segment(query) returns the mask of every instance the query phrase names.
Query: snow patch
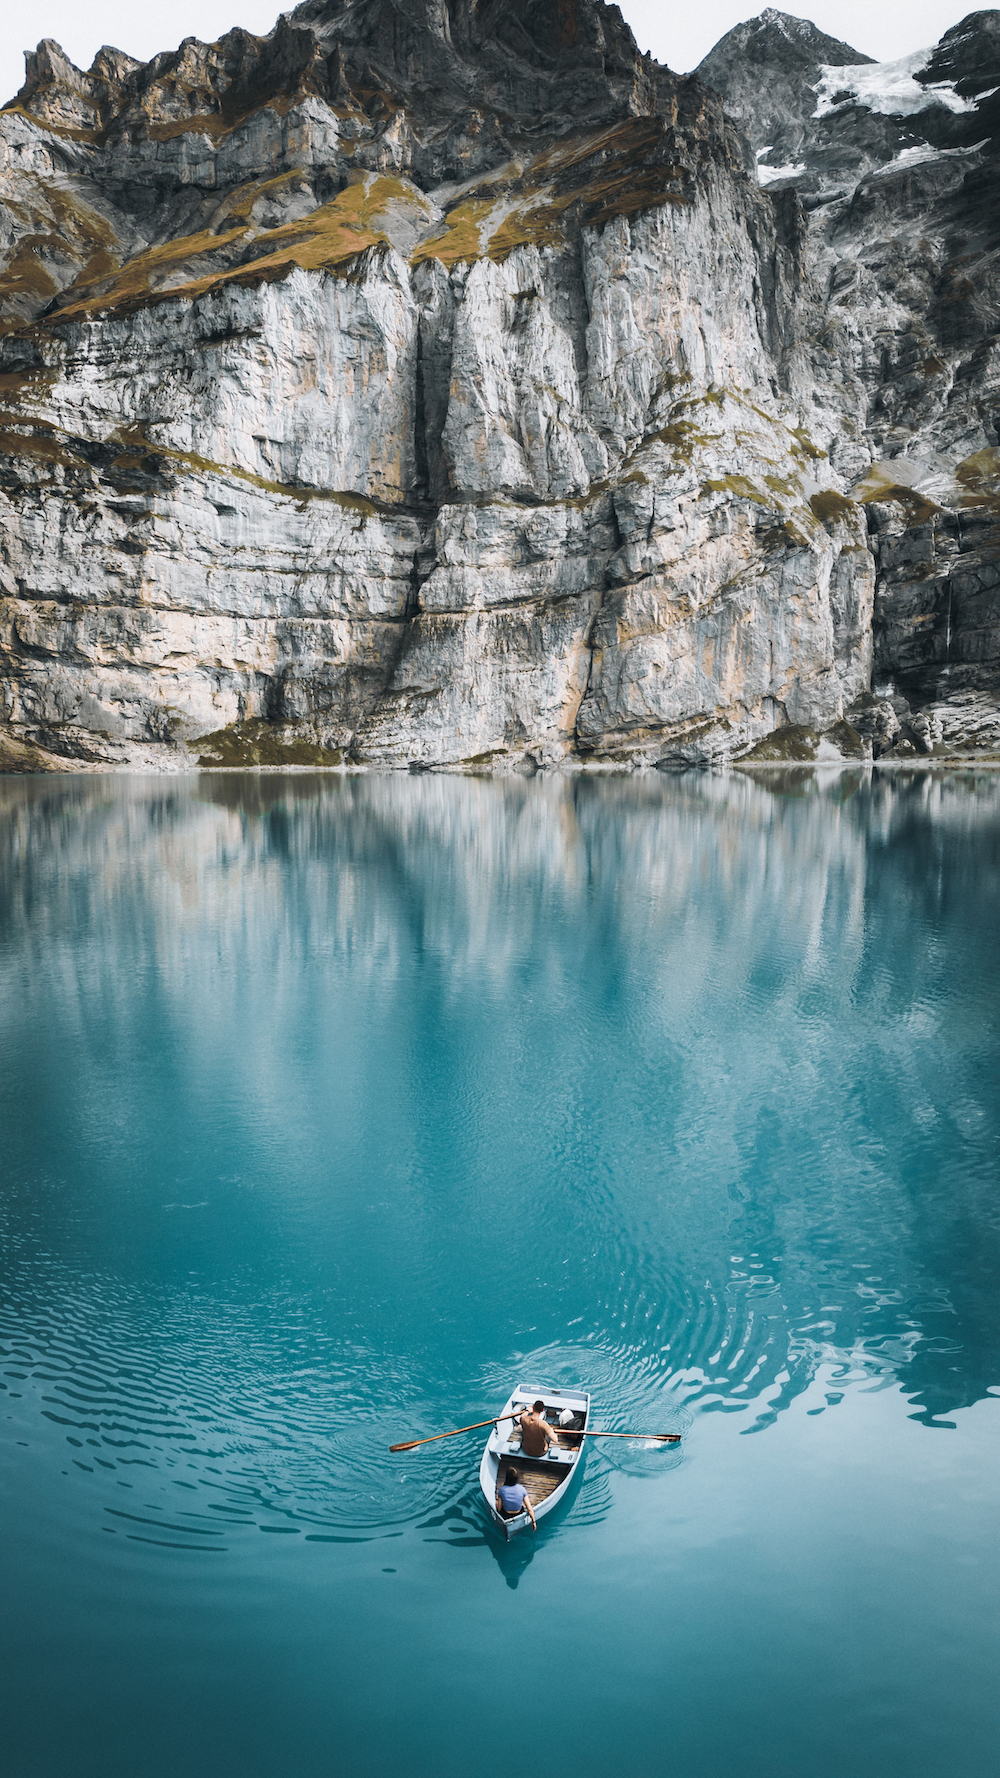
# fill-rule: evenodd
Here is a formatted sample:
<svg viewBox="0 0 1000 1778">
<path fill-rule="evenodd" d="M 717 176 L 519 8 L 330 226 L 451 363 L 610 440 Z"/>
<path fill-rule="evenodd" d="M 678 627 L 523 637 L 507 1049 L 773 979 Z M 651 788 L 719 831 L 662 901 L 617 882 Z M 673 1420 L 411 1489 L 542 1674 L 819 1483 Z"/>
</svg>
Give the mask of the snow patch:
<svg viewBox="0 0 1000 1778">
<path fill-rule="evenodd" d="M 761 186 L 766 186 L 780 179 L 799 177 L 807 171 L 805 162 L 795 165 L 787 165 L 776 167 L 770 167 L 758 164 L 757 169 L 758 179 Z"/>
<path fill-rule="evenodd" d="M 818 100 L 814 118 L 826 116 L 848 101 L 863 105 L 877 114 L 891 116 L 911 115 L 939 103 L 956 114 L 976 110 L 976 101 L 960 98 L 952 83 L 944 82 L 924 87 L 914 77 L 929 64 L 933 51 L 933 46 L 892 62 L 843 66 L 821 65 L 821 80 L 814 89 Z"/>
<path fill-rule="evenodd" d="M 879 178 L 909 167 L 941 159 L 961 157 L 965 157 L 979 152 L 988 145 L 989 137 L 975 144 L 949 149 L 942 149 L 934 147 L 928 143 L 916 144 L 904 149 L 889 162 L 881 167 L 874 169 L 868 178 Z"/>
</svg>

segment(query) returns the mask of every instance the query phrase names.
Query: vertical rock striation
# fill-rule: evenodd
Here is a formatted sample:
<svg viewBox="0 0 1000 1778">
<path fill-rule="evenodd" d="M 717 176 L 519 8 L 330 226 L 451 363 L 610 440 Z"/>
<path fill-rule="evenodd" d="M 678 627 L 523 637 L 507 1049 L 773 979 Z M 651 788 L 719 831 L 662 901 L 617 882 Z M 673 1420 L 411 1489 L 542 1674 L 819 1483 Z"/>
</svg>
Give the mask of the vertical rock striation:
<svg viewBox="0 0 1000 1778">
<path fill-rule="evenodd" d="M 843 430 L 830 454 L 844 492 L 865 511 L 877 577 L 873 617 L 874 689 L 886 692 L 881 711 L 857 709 L 855 722 L 883 751 L 1000 750 L 1000 230 L 996 202 L 1000 163 L 1000 11 L 972 13 L 930 50 L 878 65 L 827 39 L 809 22 L 770 10 L 725 37 L 698 70 L 723 96 L 749 134 L 762 181 L 778 201 L 804 204 L 813 325 L 801 326 L 801 345 L 818 398 L 843 407 Z M 751 69 L 764 96 L 755 110 Z"/>
</svg>

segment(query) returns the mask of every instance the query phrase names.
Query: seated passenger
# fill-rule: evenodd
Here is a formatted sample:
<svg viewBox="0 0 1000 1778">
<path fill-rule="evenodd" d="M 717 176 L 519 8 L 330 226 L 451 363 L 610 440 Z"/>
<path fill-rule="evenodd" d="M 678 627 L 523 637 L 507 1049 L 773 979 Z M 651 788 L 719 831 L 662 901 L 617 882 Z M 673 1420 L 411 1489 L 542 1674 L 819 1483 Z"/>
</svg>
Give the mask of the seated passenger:
<svg viewBox="0 0 1000 1778">
<path fill-rule="evenodd" d="M 519 1478 L 517 1469 L 510 1464 L 506 1469 L 503 1483 L 498 1485 L 496 1499 L 497 1510 L 502 1518 L 512 1518 L 518 1516 L 522 1510 L 526 1511 L 530 1519 L 533 1529 L 537 1531 L 537 1524 L 527 1490 Z"/>
<path fill-rule="evenodd" d="M 540 1400 L 536 1400 L 530 1413 L 520 1415 L 521 1445 L 523 1455 L 537 1458 L 547 1456 L 550 1446 L 558 1448 L 558 1440 L 555 1430 L 543 1419 L 544 1403 Z"/>
</svg>

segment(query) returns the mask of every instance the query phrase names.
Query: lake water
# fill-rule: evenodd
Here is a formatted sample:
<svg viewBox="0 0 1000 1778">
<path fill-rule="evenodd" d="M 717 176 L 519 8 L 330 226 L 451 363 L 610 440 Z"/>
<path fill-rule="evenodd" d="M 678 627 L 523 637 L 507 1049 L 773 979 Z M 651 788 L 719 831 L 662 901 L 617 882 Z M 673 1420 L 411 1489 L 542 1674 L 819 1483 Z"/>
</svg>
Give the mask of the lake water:
<svg viewBox="0 0 1000 1778">
<path fill-rule="evenodd" d="M 997 1778 L 1000 1729 L 1000 1194 L 1000 780 L 989 775 L 791 775 L 761 781 L 707 774 L 601 781 L 235 776 L 0 779 L 0 1488 L 4 1525 L 0 1727 L 5 1778 L 466 1778 L 483 1763 L 604 1778 Z M 597 1425 L 685 1432 L 680 1448 L 590 1441 L 579 1491 L 556 1519 L 506 1548 L 489 1525 L 476 1487 L 481 1434 L 390 1457 L 388 1443 L 483 1418 L 521 1381 L 590 1386 Z"/>
</svg>

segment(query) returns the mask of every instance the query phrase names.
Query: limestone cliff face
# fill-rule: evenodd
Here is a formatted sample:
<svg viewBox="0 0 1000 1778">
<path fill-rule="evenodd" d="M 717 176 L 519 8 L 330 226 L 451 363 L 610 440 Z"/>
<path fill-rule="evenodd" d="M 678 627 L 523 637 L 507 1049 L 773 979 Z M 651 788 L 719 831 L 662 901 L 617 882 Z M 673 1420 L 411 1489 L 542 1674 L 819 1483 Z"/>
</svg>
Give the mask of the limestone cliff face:
<svg viewBox="0 0 1000 1778">
<path fill-rule="evenodd" d="M 769 10 L 724 38 L 698 70 L 720 92 L 747 130 L 763 183 L 778 201 L 803 205 L 812 325 L 798 318 L 798 345 L 820 402 L 841 407 L 845 423 L 830 452 L 844 492 L 865 510 L 877 579 L 873 614 L 874 689 L 888 693 L 880 709 L 855 709 L 851 720 L 882 749 L 1000 752 L 1000 221 L 996 201 L 1000 171 L 1000 11 L 972 13 L 930 50 L 878 65 L 823 36 L 811 23 Z"/>
<path fill-rule="evenodd" d="M 308 0 L 263 39 L 236 32 L 141 64 L 102 50 L 88 74 L 46 42 L 29 58 L 26 86 L 0 116 L 0 764 L 187 768 L 200 763 L 343 763 L 508 769 L 667 763 L 802 750 L 822 757 L 992 738 L 998 656 L 996 261 L 987 194 L 993 139 L 904 158 L 884 119 L 863 151 L 864 177 L 835 191 L 823 120 L 809 120 L 808 41 L 783 85 L 772 81 L 783 123 L 808 154 L 822 122 L 813 183 L 778 172 L 762 190 L 746 140 L 703 81 L 676 77 L 639 54 L 617 11 L 594 0 Z M 936 87 L 962 96 L 961 45 L 932 68 Z M 785 15 L 762 14 L 773 62 L 789 37 Z M 976 79 L 998 14 L 977 15 Z M 725 94 L 730 53 L 722 44 L 706 76 Z M 982 129 L 988 98 L 947 115 Z"/>
</svg>

